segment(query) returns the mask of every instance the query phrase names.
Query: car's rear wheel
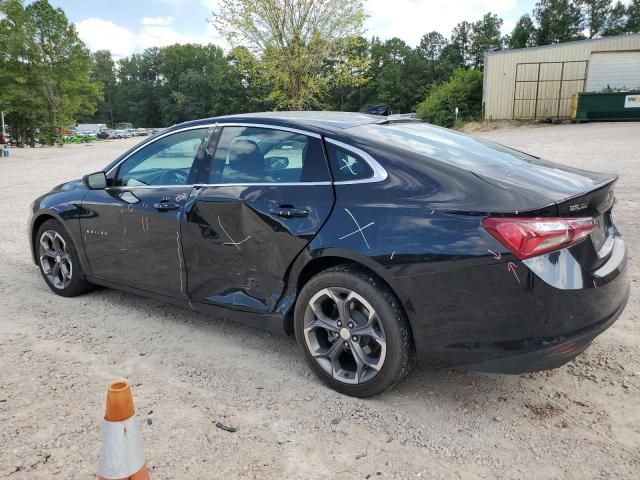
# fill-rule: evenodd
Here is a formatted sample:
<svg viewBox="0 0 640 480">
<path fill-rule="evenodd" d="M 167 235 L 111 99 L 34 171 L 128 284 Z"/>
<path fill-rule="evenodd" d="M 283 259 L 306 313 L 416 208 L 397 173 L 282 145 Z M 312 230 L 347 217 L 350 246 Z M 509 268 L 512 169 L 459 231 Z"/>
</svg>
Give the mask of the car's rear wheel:
<svg viewBox="0 0 640 480">
<path fill-rule="evenodd" d="M 81 294 L 90 289 L 91 285 L 83 276 L 77 251 L 72 240 L 62 225 L 57 220 L 51 219 L 44 222 L 39 228 L 35 239 L 36 243 L 35 247 L 41 274 L 52 291 L 61 296 L 70 297 Z"/>
<path fill-rule="evenodd" d="M 365 397 L 378 394 L 400 381 L 409 373 L 415 362 L 415 354 L 409 324 L 397 298 L 378 278 L 361 268 L 351 265 L 341 265 L 324 271 L 313 277 L 303 288 L 296 303 L 295 316 L 295 330 L 297 341 L 304 353 L 309 366 L 322 381 L 339 392 L 352 396 Z"/>
</svg>

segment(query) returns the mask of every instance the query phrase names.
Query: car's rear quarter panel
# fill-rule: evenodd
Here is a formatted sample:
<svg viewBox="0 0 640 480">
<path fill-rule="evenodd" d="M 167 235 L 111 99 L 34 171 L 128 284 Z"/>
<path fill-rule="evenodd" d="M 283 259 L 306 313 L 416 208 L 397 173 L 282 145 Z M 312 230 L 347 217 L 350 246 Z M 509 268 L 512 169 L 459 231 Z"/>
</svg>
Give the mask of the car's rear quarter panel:
<svg viewBox="0 0 640 480">
<path fill-rule="evenodd" d="M 339 255 L 340 251 L 349 252 L 350 258 L 369 266 L 391 286 L 402 302 L 410 320 L 419 357 L 436 359 L 456 366 L 511 355 L 511 350 L 533 348 L 549 339 L 589 327 L 615 314 L 625 302 L 629 291 L 626 276 L 626 255 L 617 259 L 613 274 L 596 282 L 588 264 L 577 264 L 581 281 L 569 287 L 558 280 L 567 275 L 564 265 L 554 261 L 553 253 L 543 257 L 556 280 L 542 279 L 509 252 L 482 227 L 482 218 L 489 213 L 544 215 L 556 215 L 556 204 L 533 203 L 513 190 L 491 185 L 471 173 L 449 165 L 408 159 L 392 148 L 353 142 L 383 163 L 390 176 L 384 182 L 335 186 L 336 202 L 332 215 L 307 249 L 320 255 Z M 577 258 L 583 257 L 586 245 L 571 247 Z"/>
</svg>

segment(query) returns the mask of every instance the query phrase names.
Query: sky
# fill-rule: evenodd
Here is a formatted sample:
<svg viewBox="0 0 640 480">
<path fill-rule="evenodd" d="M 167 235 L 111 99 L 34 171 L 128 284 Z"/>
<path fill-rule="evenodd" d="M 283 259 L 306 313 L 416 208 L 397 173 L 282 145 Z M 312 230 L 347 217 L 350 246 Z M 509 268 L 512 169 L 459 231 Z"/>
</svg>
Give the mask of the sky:
<svg viewBox="0 0 640 480">
<path fill-rule="evenodd" d="M 228 50 L 228 45 L 210 24 L 211 12 L 217 10 L 219 0 L 108 0 L 104 1 L 68 0 L 50 0 L 51 4 L 64 10 L 71 22 L 75 23 L 80 37 L 91 50 L 108 49 L 116 59 L 156 46 L 160 47 L 176 43 L 214 43 Z M 504 20 L 503 33 L 509 33 L 521 15 L 532 11 L 536 0 L 365 0 L 365 8 L 369 17 L 366 23 L 366 36 L 378 36 L 382 39 L 398 37 L 415 47 L 424 33 L 436 30 L 448 37 L 453 27 L 462 20 L 475 21 L 490 10 Z"/>
</svg>

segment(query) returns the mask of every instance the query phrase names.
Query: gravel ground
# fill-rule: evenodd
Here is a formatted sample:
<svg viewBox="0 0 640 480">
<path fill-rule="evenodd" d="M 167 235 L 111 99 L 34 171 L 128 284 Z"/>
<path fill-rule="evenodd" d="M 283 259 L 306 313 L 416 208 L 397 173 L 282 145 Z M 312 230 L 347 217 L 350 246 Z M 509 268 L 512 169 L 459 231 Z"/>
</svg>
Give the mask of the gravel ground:
<svg viewBox="0 0 640 480">
<path fill-rule="evenodd" d="M 364 401 L 341 396 L 325 388 L 306 368 L 294 341 L 105 288 L 70 300 L 56 296 L 47 288 L 29 257 L 25 234 L 29 202 L 54 185 L 99 169 L 136 140 L 122 140 L 57 148 L 14 150 L 8 159 L 0 159 L 0 183 L 6 199 L 0 221 L 0 362 L 0 476 L 15 479 L 95 479 L 106 385 L 116 378 L 130 379 L 143 434 L 147 459 L 153 479 L 272 478 L 453 478 L 598 478 L 611 479 L 638 478 L 640 459 L 640 269 L 634 257 L 639 248 L 640 162 L 640 124 L 600 124 L 500 129 L 480 135 L 577 167 L 620 173 L 614 217 L 630 248 L 631 299 L 621 319 L 573 363 L 554 371 L 520 376 L 487 375 L 420 366 L 402 385 L 374 399 Z M 215 427 L 217 421 L 238 428 L 234 434 Z"/>
</svg>

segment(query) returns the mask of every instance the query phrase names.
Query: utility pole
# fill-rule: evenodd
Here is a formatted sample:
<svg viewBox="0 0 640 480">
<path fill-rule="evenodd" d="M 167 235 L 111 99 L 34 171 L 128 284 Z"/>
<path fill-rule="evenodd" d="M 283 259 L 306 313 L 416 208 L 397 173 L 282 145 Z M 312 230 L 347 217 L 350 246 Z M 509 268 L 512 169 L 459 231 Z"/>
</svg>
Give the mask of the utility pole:
<svg viewBox="0 0 640 480">
<path fill-rule="evenodd" d="M 4 112 L 2 111 L 0 111 L 1 125 L 1 134 L 3 141 L 6 139 L 5 126 L 4 116 Z"/>
</svg>

